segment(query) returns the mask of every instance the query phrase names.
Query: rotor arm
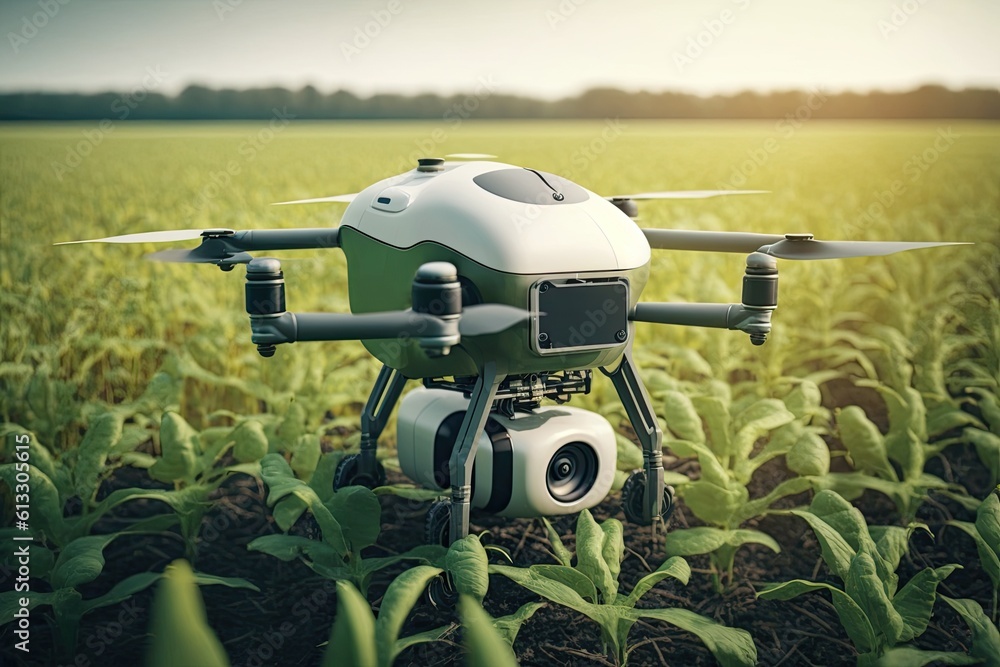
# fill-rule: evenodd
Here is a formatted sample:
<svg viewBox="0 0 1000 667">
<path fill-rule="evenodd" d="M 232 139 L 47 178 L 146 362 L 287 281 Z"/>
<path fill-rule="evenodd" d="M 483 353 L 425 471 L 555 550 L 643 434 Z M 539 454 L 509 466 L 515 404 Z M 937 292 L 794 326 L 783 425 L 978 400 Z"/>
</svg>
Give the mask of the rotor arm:
<svg viewBox="0 0 1000 667">
<path fill-rule="evenodd" d="M 261 229 L 238 231 L 229 236 L 219 237 L 235 249 L 241 251 L 267 251 L 276 250 L 340 248 L 340 228 L 310 228 L 266 230 Z"/>
<path fill-rule="evenodd" d="M 682 303 L 638 303 L 632 316 L 632 321 L 674 325 L 717 328 L 742 331 L 751 335 L 751 341 L 757 344 L 763 343 L 771 328 L 771 315 L 774 309 L 763 309 L 746 306 L 742 304 Z"/>
<path fill-rule="evenodd" d="M 436 348 L 440 350 L 458 342 L 458 319 L 447 319 L 408 310 L 366 314 L 332 313 L 296 313 L 284 311 L 279 314 L 251 316 L 252 343 L 266 348 L 279 344 L 312 341 L 330 341 L 397 338 L 403 341 L 416 338 L 425 349 Z"/>
<path fill-rule="evenodd" d="M 246 230 L 236 231 L 227 229 L 207 230 L 201 233 L 202 241 L 199 246 L 191 250 L 178 249 L 161 251 L 148 256 L 152 260 L 215 264 L 225 271 L 231 270 L 235 264 L 247 264 L 253 259 L 249 252 L 279 250 L 340 248 L 339 228 L 302 228 L 298 229 L 264 230 Z"/>
<path fill-rule="evenodd" d="M 742 302 L 738 304 L 672 303 L 638 303 L 631 314 L 631 320 L 655 323 L 718 328 L 742 331 L 750 335 L 751 342 L 755 345 L 763 345 L 771 329 L 771 316 L 777 305 L 777 292 L 778 272 L 775 258 L 759 252 L 752 252 L 747 258 L 745 273 L 743 280 Z"/>
</svg>

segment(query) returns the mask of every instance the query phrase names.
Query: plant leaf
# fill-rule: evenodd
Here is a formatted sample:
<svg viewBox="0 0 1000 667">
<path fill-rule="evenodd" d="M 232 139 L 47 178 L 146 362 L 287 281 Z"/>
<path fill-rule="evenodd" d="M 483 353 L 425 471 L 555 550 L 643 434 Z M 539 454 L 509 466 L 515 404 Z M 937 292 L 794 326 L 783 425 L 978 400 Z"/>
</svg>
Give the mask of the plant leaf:
<svg viewBox="0 0 1000 667">
<path fill-rule="evenodd" d="M 676 579 L 686 586 L 689 580 L 691 572 L 688 563 L 682 558 L 678 556 L 672 556 L 665 561 L 655 571 L 644 576 L 638 581 L 632 591 L 621 604 L 630 608 L 634 607 L 642 597 L 658 583 L 667 577 Z"/>
<path fill-rule="evenodd" d="M 379 664 L 383 667 L 391 667 L 398 653 L 397 639 L 404 623 L 411 610 L 421 596 L 429 581 L 442 573 L 442 569 L 426 565 L 419 565 L 405 571 L 394 579 L 385 592 L 375 626 L 375 637 Z"/>
<path fill-rule="evenodd" d="M 783 402 L 776 399 L 762 399 L 752 404 L 740 413 L 736 418 L 734 424 L 737 430 L 731 440 L 731 448 L 726 454 L 732 455 L 742 460 L 749 458 L 756 441 L 773 430 L 795 420 L 795 415 L 788 411 Z"/>
<path fill-rule="evenodd" d="M 971 655 L 984 661 L 985 667 L 1000 667 L 1000 629 L 988 618 L 979 604 L 972 599 L 953 599 L 943 595 L 938 597 L 953 608 L 963 619 L 970 629 L 972 636 L 972 642 Z"/>
<path fill-rule="evenodd" d="M 545 605 L 541 602 L 530 602 L 521 606 L 516 612 L 503 617 L 494 619 L 493 622 L 494 627 L 500 635 L 508 644 L 513 645 L 517 635 L 525 622 L 532 617 L 537 610 Z"/>
<path fill-rule="evenodd" d="M 863 609 L 877 635 L 881 634 L 885 639 L 885 644 L 891 646 L 897 643 L 908 629 L 900 612 L 893 605 L 894 601 L 889 599 L 886 589 L 878 575 L 872 555 L 867 548 L 863 548 L 852 560 L 845 581 L 845 592 Z M 917 604 L 905 604 L 901 606 L 910 614 L 918 614 Z M 908 620 L 915 620 L 915 616 L 908 616 Z"/>
<path fill-rule="evenodd" d="M 636 610 L 637 616 L 665 621 L 697 636 L 706 646 L 719 663 L 724 667 L 749 667 L 757 664 L 757 650 L 749 632 L 738 628 L 731 628 L 717 623 L 703 616 L 685 609 Z"/>
<path fill-rule="evenodd" d="M 877 662 L 875 667 L 921 667 L 933 663 L 948 665 L 968 665 L 980 663 L 979 659 L 962 653 L 925 650 L 909 646 L 890 648 Z"/>
<path fill-rule="evenodd" d="M 466 663 L 469 667 L 514 667 L 518 664 L 511 645 L 500 636 L 493 624 L 493 620 L 483 609 L 480 603 L 470 596 L 462 595 L 459 601 L 459 610 L 464 630 L 464 642 L 467 650 Z"/>
<path fill-rule="evenodd" d="M 377 667 L 377 652 L 375 638 L 375 618 L 368 603 L 351 583 L 339 580 L 336 585 L 337 589 L 337 614 L 333 625 L 327 650 L 324 654 L 322 667 L 339 667 L 344 664 L 359 667 Z"/>
<path fill-rule="evenodd" d="M 643 461 L 641 448 L 627 438 L 617 433 L 615 434 L 617 451 L 616 464 L 617 469 L 625 472 L 629 472 L 643 468 Z"/>
<path fill-rule="evenodd" d="M 313 489 L 294 476 L 288 464 L 280 454 L 272 453 L 261 459 L 261 474 L 269 489 L 268 504 L 272 506 L 284 498 L 291 496 L 297 497 L 307 505 L 319 524 L 323 533 L 323 539 L 342 555 L 346 557 L 349 551 L 341 526 Z"/>
<path fill-rule="evenodd" d="M 580 514 L 577 521 L 576 537 L 577 569 L 592 580 L 606 603 L 614 601 L 617 595 L 618 581 L 613 576 L 603 555 L 604 532 L 594 519 L 589 511 L 585 509 Z"/>
<path fill-rule="evenodd" d="M 617 596 L 619 586 L 618 582 L 621 570 L 621 564 L 624 559 L 623 527 L 621 522 L 613 518 L 608 518 L 599 525 L 603 533 L 602 552 L 602 557 L 606 564 L 611 578 L 614 584 L 612 601 Z"/>
<path fill-rule="evenodd" d="M 723 399 L 715 396 L 693 397 L 692 402 L 704 419 L 708 430 L 708 436 L 712 450 L 721 456 L 731 451 L 730 438 L 730 417 L 728 405 Z"/>
<path fill-rule="evenodd" d="M 864 654 L 873 651 L 876 645 L 875 632 L 869 619 L 860 606 L 844 591 L 829 584 L 802 580 L 791 580 L 786 582 L 770 585 L 758 593 L 758 597 L 766 599 L 787 600 L 811 591 L 822 590 L 830 591 L 833 603 L 843 627 L 860 653 Z"/>
<path fill-rule="evenodd" d="M 674 433 L 678 438 L 688 441 L 701 443 L 705 443 L 705 436 L 702 426 L 701 419 L 690 398 L 685 393 L 670 390 L 663 393 L 663 416 L 670 431 Z"/>
<path fill-rule="evenodd" d="M 572 562 L 572 554 L 564 545 L 560 537 L 548 519 L 543 517 L 542 520 L 545 526 L 548 539 L 553 549 L 554 554 L 559 562 L 565 566 L 570 567 Z"/>
<path fill-rule="evenodd" d="M 830 462 L 830 452 L 826 443 L 814 431 L 804 430 L 798 439 L 785 456 L 786 464 L 790 470 L 804 476 L 823 476 L 829 472 Z"/>
<path fill-rule="evenodd" d="M 123 419 L 117 412 L 106 412 L 93 420 L 77 449 L 77 457 L 72 469 L 75 492 L 85 504 L 90 505 L 105 472 L 105 463 L 108 455 L 122 435 Z"/>
<path fill-rule="evenodd" d="M 936 597 L 937 586 L 956 569 L 961 566 L 955 565 L 947 565 L 937 568 L 926 568 L 910 579 L 896 594 L 892 600 L 892 604 L 903 620 L 903 629 L 897 641 L 905 642 L 920 635 L 925 631 L 931 615 Z"/>
<path fill-rule="evenodd" d="M 356 553 L 369 546 L 375 544 L 381 529 L 381 505 L 372 490 L 359 486 L 350 486 L 342 489 L 336 493 L 325 504 L 341 528 L 344 539 L 352 551 Z"/>
<path fill-rule="evenodd" d="M 691 483 L 683 488 L 682 495 L 686 505 L 703 521 L 721 526 L 729 525 L 732 516 L 747 503 L 749 494 L 745 486 L 734 482 L 729 484 L 725 487 L 714 484 L 703 479 Z"/>
<path fill-rule="evenodd" d="M 146 664 L 152 667 L 186 667 L 191 665 L 228 667 L 229 662 L 222 645 L 207 623 L 203 601 L 190 566 L 186 561 L 178 560 L 167 567 L 153 602 L 150 625 L 151 642 L 147 653 Z"/>
<path fill-rule="evenodd" d="M 451 575 L 455 588 L 459 594 L 474 599 L 477 603 L 481 604 L 486 595 L 489 586 L 488 565 L 488 556 L 478 536 L 474 535 L 466 535 L 465 537 L 452 543 L 448 550 L 446 558 L 447 571 Z"/>
<path fill-rule="evenodd" d="M 232 454 L 241 463 L 259 462 L 268 452 L 269 444 L 261 422 L 255 419 L 250 419 L 243 422 L 234 429 L 230 437 L 235 441 Z"/>
<path fill-rule="evenodd" d="M 584 599 L 597 603 L 599 599 L 597 589 L 592 580 L 586 575 L 574 568 L 562 565 L 538 564 L 530 566 L 533 572 L 569 587 Z"/>
<path fill-rule="evenodd" d="M 160 440 L 161 456 L 154 465 L 149 468 L 149 475 L 155 480 L 168 483 L 182 481 L 192 483 L 198 472 L 198 460 L 200 451 L 195 430 L 177 413 L 168 412 L 163 415 L 160 426 Z"/>
<path fill-rule="evenodd" d="M 65 546 L 60 552 L 53 568 L 50 578 L 53 589 L 66 588 L 74 588 L 82 584 L 95 580 L 101 573 L 105 564 L 103 553 L 104 548 L 120 534 L 87 536 L 76 539 Z"/>
<path fill-rule="evenodd" d="M 846 448 L 855 469 L 869 474 L 873 474 L 887 480 L 899 481 L 888 459 L 884 439 L 878 429 L 867 417 L 859 406 L 849 406 L 842 409 L 836 418 L 841 440 Z"/>
</svg>

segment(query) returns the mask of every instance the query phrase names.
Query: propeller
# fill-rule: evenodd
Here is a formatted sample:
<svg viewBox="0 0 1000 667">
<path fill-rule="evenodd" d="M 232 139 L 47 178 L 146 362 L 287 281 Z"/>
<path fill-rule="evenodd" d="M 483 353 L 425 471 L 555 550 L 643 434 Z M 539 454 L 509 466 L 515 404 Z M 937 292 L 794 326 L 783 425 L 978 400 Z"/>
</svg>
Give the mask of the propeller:
<svg viewBox="0 0 1000 667">
<path fill-rule="evenodd" d="M 222 248 L 208 246 L 204 244 L 194 249 L 172 249 L 155 252 L 145 255 L 144 259 L 161 262 L 174 263 L 203 263 L 219 265 L 228 264 L 248 263 L 253 257 L 247 252 L 228 252 Z"/>
<path fill-rule="evenodd" d="M 93 239 L 68 241 L 55 243 L 54 245 L 60 245 L 90 243 L 107 243 L 126 244 L 172 242 L 197 239 L 206 236 L 220 236 L 233 234 L 234 230 L 224 229 L 189 229 L 185 230 L 173 230 L 138 233 Z"/>
<path fill-rule="evenodd" d="M 334 196 L 306 199 L 272 203 L 272 205 L 310 204 L 311 203 L 349 203 L 353 201 L 358 194 L 359 193 L 353 193 L 349 194 L 335 195 Z"/>
<path fill-rule="evenodd" d="M 757 251 L 781 259 L 804 260 L 832 259 L 887 255 L 899 252 L 917 249 L 953 245 L 968 245 L 960 242 L 891 242 L 869 241 L 819 241 L 814 239 L 812 234 L 796 234 L 776 235 L 741 232 L 647 229 L 642 229 L 652 248 L 695 251 L 750 253 Z"/>
<path fill-rule="evenodd" d="M 838 259 L 859 257 L 882 256 L 910 250 L 956 245 L 971 245 L 971 243 L 955 242 L 910 242 L 846 241 L 815 241 L 809 234 L 807 238 L 796 238 L 796 235 L 789 235 L 785 238 L 759 250 L 764 253 L 780 259 L 803 260 Z"/>
<path fill-rule="evenodd" d="M 619 200 L 632 200 L 636 201 L 651 200 L 671 200 L 694 199 L 703 199 L 721 196 L 755 194 L 766 194 L 770 191 L 758 190 L 692 190 L 690 191 L 667 191 L 643 193 L 605 197 L 608 201 Z"/>
<path fill-rule="evenodd" d="M 460 335 L 470 337 L 495 334 L 506 330 L 519 323 L 528 319 L 531 315 L 527 310 L 503 304 L 479 304 L 463 308 L 458 326 Z"/>
</svg>

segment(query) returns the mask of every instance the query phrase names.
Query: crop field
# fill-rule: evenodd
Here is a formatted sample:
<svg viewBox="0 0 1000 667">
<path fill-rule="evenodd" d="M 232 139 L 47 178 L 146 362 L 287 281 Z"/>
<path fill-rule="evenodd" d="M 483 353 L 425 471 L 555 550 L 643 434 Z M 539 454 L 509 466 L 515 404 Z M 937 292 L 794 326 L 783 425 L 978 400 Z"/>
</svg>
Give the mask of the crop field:
<svg viewBox="0 0 1000 667">
<path fill-rule="evenodd" d="M 997 591 L 1000 573 L 1000 125 L 987 123 L 757 122 L 306 122 L 278 117 L 261 123 L 6 124 L 0 127 L 0 490 L 5 514 L 0 543 L 0 655 L 11 664 L 52 665 L 582 665 L 1000 665 Z M 487 152 L 501 161 L 561 174 L 600 194 L 727 188 L 769 190 L 767 195 L 640 203 L 640 227 L 813 234 L 820 239 L 974 242 L 869 259 L 780 263 L 779 304 L 769 342 L 757 348 L 740 332 L 638 324 L 634 354 L 663 426 L 666 480 L 677 489 L 677 508 L 665 534 L 624 522 L 619 491 L 582 515 L 508 521 L 473 511 L 471 536 L 447 549 L 424 544 L 423 519 L 434 493 L 412 487 L 395 460 L 393 420 L 379 442 L 389 484 L 332 491 L 335 464 L 359 446 L 361 411 L 379 368 L 359 342 L 287 344 L 266 360 L 251 345 L 241 268 L 228 274 L 210 266 L 147 262 L 142 254 L 179 245 L 51 245 L 56 242 L 166 229 L 335 226 L 345 205 L 269 206 L 275 202 L 353 192 L 412 167 L 418 156 Z M 745 256 L 654 250 L 646 301 L 739 302 Z M 349 312 L 347 266 L 340 250 L 270 252 L 283 260 L 290 311 Z M 595 372 L 592 392 L 571 402 L 606 416 L 619 433 L 616 490 L 643 459 L 610 381 Z M 462 597 L 456 605 L 430 605 L 423 596 L 447 575 Z M 22 545 L 30 545 L 30 572 L 19 567 Z M 30 656 L 14 648 L 30 633 Z"/>
</svg>

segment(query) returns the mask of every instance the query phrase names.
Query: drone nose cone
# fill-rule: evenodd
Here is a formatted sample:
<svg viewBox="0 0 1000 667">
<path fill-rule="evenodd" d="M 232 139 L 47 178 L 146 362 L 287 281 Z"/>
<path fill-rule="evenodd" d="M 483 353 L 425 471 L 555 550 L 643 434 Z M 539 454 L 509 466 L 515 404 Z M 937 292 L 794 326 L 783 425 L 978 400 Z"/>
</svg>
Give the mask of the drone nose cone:
<svg viewBox="0 0 1000 667">
<path fill-rule="evenodd" d="M 431 157 L 429 158 L 422 158 L 418 159 L 417 172 L 436 172 L 443 171 L 445 161 L 443 158 Z"/>
</svg>

